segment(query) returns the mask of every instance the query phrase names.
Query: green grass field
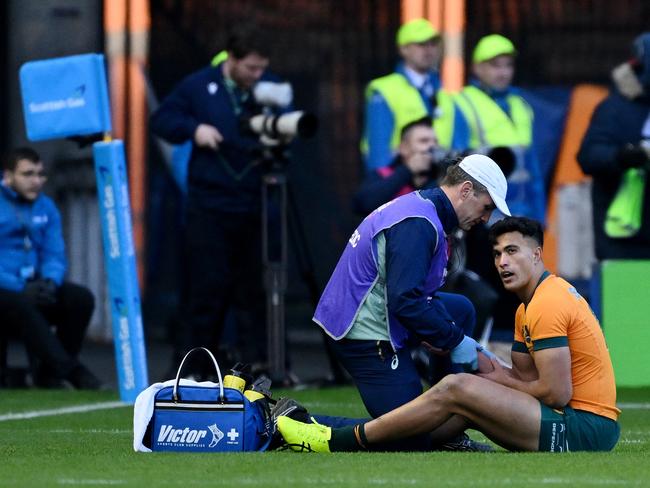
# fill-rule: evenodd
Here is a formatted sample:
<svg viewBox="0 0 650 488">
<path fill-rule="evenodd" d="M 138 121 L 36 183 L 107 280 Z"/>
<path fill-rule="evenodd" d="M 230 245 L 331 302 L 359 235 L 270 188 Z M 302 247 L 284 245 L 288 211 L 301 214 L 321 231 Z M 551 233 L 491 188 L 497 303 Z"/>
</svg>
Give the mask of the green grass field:
<svg viewBox="0 0 650 488">
<path fill-rule="evenodd" d="M 488 454 L 470 453 L 415 453 L 301 454 L 286 452 L 223 454 L 134 453 L 132 449 L 132 406 L 126 406 L 78 413 L 17 419 L 7 419 L 13 414 L 116 401 L 116 393 L 101 393 L 58 391 L 0 390 L 0 487 L 96 486 L 214 486 L 241 487 L 364 486 L 509 487 L 569 486 L 573 488 L 591 486 L 650 486 L 650 388 L 619 390 L 619 401 L 623 407 L 621 440 L 613 453 L 525 454 L 501 452 Z M 301 401 L 312 411 L 350 416 L 364 416 L 364 410 L 354 388 L 276 392 L 275 396 L 290 395 Z M 473 432 L 472 437 L 480 439 L 480 434 Z"/>
</svg>

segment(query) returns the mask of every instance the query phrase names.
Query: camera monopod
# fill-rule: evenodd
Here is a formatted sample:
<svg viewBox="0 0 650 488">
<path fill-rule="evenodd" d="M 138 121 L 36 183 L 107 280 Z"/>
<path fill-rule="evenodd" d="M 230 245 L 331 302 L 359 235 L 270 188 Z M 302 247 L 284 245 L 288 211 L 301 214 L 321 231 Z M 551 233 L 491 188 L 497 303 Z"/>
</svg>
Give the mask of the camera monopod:
<svg viewBox="0 0 650 488">
<path fill-rule="evenodd" d="M 266 293 L 267 348 L 270 374 L 274 381 L 284 381 L 286 373 L 285 293 L 287 288 L 288 258 L 288 244 L 287 217 L 288 197 L 287 176 L 283 169 L 287 162 L 282 146 L 264 146 L 261 162 L 269 168 L 262 177 L 262 255 L 264 271 L 264 286 Z"/>
</svg>

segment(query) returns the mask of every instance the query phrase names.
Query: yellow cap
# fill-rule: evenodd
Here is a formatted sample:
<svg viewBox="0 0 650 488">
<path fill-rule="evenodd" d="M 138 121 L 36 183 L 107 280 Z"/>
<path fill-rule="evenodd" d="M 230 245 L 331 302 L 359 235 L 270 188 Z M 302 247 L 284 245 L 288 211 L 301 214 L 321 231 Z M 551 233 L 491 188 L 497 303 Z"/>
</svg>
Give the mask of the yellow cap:
<svg viewBox="0 0 650 488">
<path fill-rule="evenodd" d="M 420 43 L 430 39 L 439 37 L 439 33 L 428 20 L 422 18 L 418 18 L 405 23 L 398 29 L 396 40 L 398 46 L 401 46 L 412 43 Z"/>
<path fill-rule="evenodd" d="M 264 398 L 264 395 L 256 391 L 250 390 L 251 389 L 244 391 L 244 396 L 251 402 L 257 401 L 258 400 Z"/>
<path fill-rule="evenodd" d="M 238 376 L 230 375 L 226 375 L 223 379 L 223 386 L 229 388 L 236 389 L 243 393 L 246 386 L 246 381 L 242 378 Z"/>
<path fill-rule="evenodd" d="M 500 55 L 516 55 L 516 50 L 512 42 L 505 37 L 497 34 L 491 34 L 480 39 L 473 52 L 473 62 L 478 63 L 492 59 Z"/>
</svg>

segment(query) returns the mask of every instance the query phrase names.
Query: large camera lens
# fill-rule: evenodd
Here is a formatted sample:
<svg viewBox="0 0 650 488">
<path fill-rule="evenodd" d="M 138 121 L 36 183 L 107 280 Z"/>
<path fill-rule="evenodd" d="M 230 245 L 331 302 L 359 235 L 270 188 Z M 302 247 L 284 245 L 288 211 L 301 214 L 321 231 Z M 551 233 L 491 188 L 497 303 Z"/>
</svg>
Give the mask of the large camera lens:
<svg viewBox="0 0 650 488">
<path fill-rule="evenodd" d="M 301 111 L 295 111 L 279 115 L 268 115 L 262 114 L 251 117 L 248 121 L 248 129 L 254 133 L 259 135 L 263 135 L 272 139 L 286 140 L 290 140 L 297 135 L 304 138 L 310 137 L 314 135 L 318 126 L 318 121 L 315 115 Z"/>
</svg>

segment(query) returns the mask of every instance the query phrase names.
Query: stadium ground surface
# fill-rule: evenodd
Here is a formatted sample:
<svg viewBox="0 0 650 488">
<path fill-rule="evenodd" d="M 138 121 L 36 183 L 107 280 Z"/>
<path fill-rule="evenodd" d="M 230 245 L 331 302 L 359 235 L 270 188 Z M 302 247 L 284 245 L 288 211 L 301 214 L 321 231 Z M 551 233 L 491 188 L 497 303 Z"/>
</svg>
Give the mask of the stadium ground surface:
<svg viewBox="0 0 650 488">
<path fill-rule="evenodd" d="M 319 486 L 373 487 L 381 486 L 492 487 L 607 486 L 650 486 L 650 389 L 620 389 L 622 435 L 618 445 L 612 453 L 533 454 L 499 452 L 488 454 L 468 453 L 343 453 L 326 455 L 283 452 L 224 454 L 135 453 L 132 449 L 132 407 L 119 404 L 115 393 L 23 390 L 0 390 L 0 487 L 93 486 L 160 486 L 290 487 Z M 275 397 L 290 395 L 302 402 L 312 411 L 352 416 L 364 416 L 364 410 L 357 394 L 351 387 L 293 392 L 275 392 Z M 476 440 L 483 437 L 476 432 L 470 432 Z"/>
</svg>

